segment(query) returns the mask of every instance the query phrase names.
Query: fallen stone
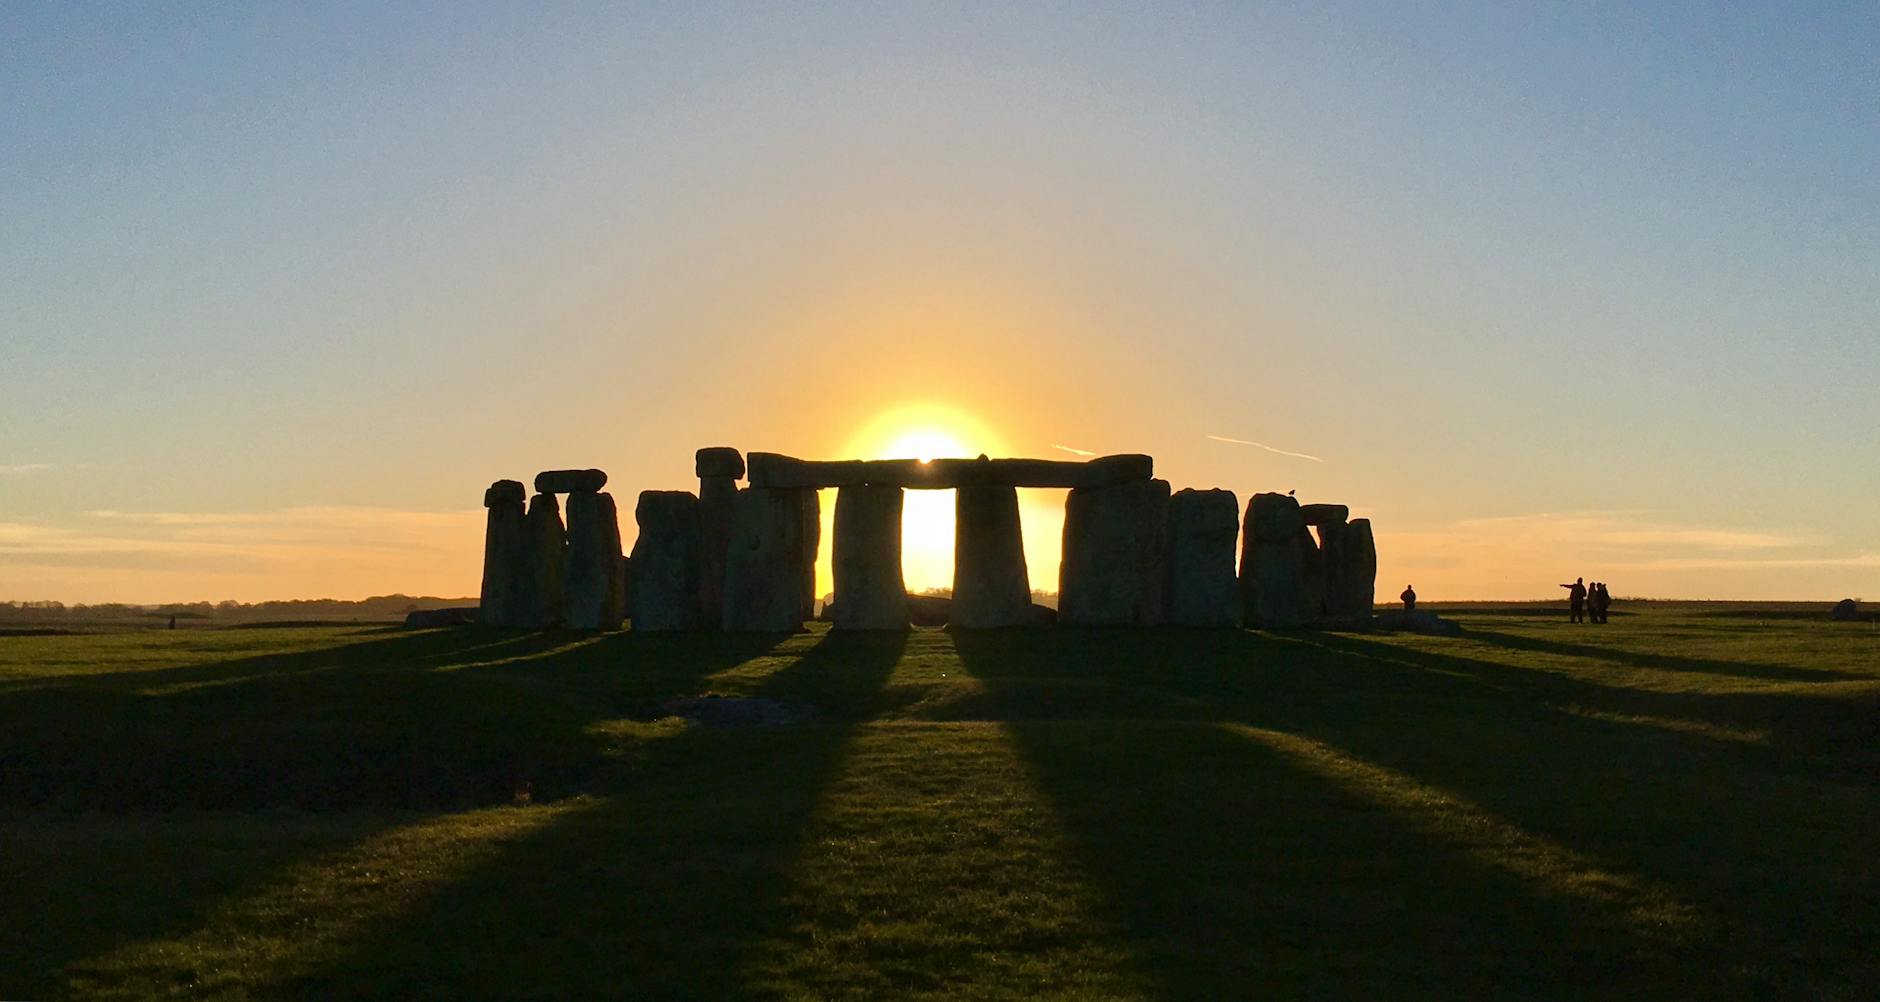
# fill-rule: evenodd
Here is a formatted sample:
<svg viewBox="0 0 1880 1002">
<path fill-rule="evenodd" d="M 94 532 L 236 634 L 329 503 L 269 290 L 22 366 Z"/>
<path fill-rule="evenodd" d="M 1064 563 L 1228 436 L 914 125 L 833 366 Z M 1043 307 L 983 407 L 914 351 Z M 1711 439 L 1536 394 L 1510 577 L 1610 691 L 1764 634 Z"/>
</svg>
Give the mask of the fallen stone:
<svg viewBox="0 0 1880 1002">
<path fill-rule="evenodd" d="M 1249 500 L 1242 535 L 1242 553 L 1239 576 L 1242 605 L 1247 625 L 1284 630 L 1302 626 L 1319 613 L 1308 578 L 1318 551 L 1312 544 L 1296 499 L 1287 495 L 1261 492 Z"/>
<path fill-rule="evenodd" d="M 511 503 L 522 506 L 526 501 L 526 492 L 522 482 L 510 480 L 497 480 L 485 492 L 484 507 L 489 508 L 501 503 Z"/>
<path fill-rule="evenodd" d="M 1027 625 L 1030 621 L 1030 585 L 1023 547 L 1021 519 L 1015 487 L 971 485 L 957 489 L 953 593 L 950 624 L 961 629 L 985 629 Z"/>
<path fill-rule="evenodd" d="M 1319 526 L 1324 569 L 1324 614 L 1335 619 L 1346 620 L 1371 617 L 1374 608 L 1377 561 L 1370 519 L 1358 519 L 1345 523 L 1330 523 Z"/>
<path fill-rule="evenodd" d="M 904 630 L 910 625 L 901 565 L 901 520 L 904 496 L 902 488 L 862 486 L 840 488 L 835 506 L 833 567 L 836 613 L 833 627 L 842 630 Z"/>
<path fill-rule="evenodd" d="M 1315 503 L 1302 505 L 1300 509 L 1301 515 L 1307 526 L 1321 526 L 1345 522 L 1349 517 L 1349 509 L 1347 505 Z"/>
<path fill-rule="evenodd" d="M 625 583 L 622 577 L 622 547 L 615 501 L 608 493 L 576 493 L 569 496 L 567 511 L 568 542 L 564 571 L 567 626 L 584 630 L 619 630 L 627 613 L 624 601 Z"/>
<path fill-rule="evenodd" d="M 538 630 L 555 628 L 563 625 L 565 614 L 564 591 L 564 569 L 566 535 L 557 501 L 553 493 L 541 493 L 532 498 L 524 520 L 523 539 L 523 569 L 516 626 Z"/>
<path fill-rule="evenodd" d="M 534 481 L 536 492 L 546 494 L 593 493 L 603 489 L 607 481 L 607 473 L 597 469 L 581 470 L 561 470 L 545 471 L 537 474 Z"/>
<path fill-rule="evenodd" d="M 800 491 L 785 489 L 754 487 L 737 492 L 732 503 L 732 530 L 727 550 L 722 621 L 724 630 L 740 632 L 794 632 L 807 620 L 804 611 L 805 501 Z"/>
<path fill-rule="evenodd" d="M 746 470 L 745 460 L 738 449 L 727 447 L 708 447 L 697 450 L 695 454 L 695 475 L 701 479 L 713 477 L 727 477 L 734 480 L 744 477 Z"/>
<path fill-rule="evenodd" d="M 1067 498 L 1060 577 L 1059 623 L 1081 626 L 1140 626 L 1161 624 L 1165 614 L 1164 598 L 1169 486 L 1165 480 L 1151 480 L 1105 487 L 1073 489 Z"/>
<path fill-rule="evenodd" d="M 788 726 L 817 722 L 822 716 L 815 706 L 760 698 L 738 698 L 708 694 L 704 696 L 667 700 L 660 707 L 669 714 L 692 721 L 704 727 L 719 728 Z"/>
<path fill-rule="evenodd" d="M 1855 599 L 1846 598 L 1836 603 L 1830 612 L 1831 619 L 1838 621 L 1856 621 L 1861 618 L 1859 604 Z"/>
<path fill-rule="evenodd" d="M 634 632 L 662 632 L 692 630 L 698 625 L 699 501 L 692 493 L 680 491 L 642 491 L 634 510 L 639 531 L 629 562 L 633 572 L 631 621 Z"/>
<path fill-rule="evenodd" d="M 512 499 L 505 489 L 501 497 L 488 504 L 482 574 L 479 599 L 483 623 L 496 627 L 514 626 L 527 616 L 522 600 L 527 588 L 525 582 L 529 572 L 525 549 L 525 509 L 521 498 Z M 509 480 L 514 485 L 519 493 L 522 485 Z"/>
<path fill-rule="evenodd" d="M 474 625 L 480 621 L 479 609 L 471 607 L 455 607 L 426 610 L 414 610 L 408 613 L 404 621 L 404 627 L 410 629 L 454 627 Z"/>
<path fill-rule="evenodd" d="M 1463 631 L 1461 625 L 1453 621 L 1443 619 L 1431 612 L 1423 611 L 1409 612 L 1399 609 L 1379 611 L 1372 620 L 1376 627 L 1387 630 L 1412 632 L 1429 635 L 1450 636 L 1460 635 Z"/>
<path fill-rule="evenodd" d="M 1181 627 L 1237 628 L 1243 620 L 1235 567 L 1240 511 L 1232 491 L 1183 489 L 1170 497 L 1168 509 L 1168 622 Z"/>
<path fill-rule="evenodd" d="M 925 627 L 940 627 L 948 625 L 957 607 L 956 599 L 942 595 L 918 595 L 910 594 L 905 597 L 909 621 L 914 625 Z"/>
</svg>

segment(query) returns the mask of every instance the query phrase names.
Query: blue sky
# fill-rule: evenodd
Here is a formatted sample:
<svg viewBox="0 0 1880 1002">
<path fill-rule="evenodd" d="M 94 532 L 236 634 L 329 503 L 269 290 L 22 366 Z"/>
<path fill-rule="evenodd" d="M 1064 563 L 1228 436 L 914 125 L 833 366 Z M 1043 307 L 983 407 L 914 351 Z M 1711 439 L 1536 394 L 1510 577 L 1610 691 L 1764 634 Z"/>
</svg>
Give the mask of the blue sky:
<svg viewBox="0 0 1880 1002">
<path fill-rule="evenodd" d="M 1175 486 L 1292 490 L 1375 517 L 1386 575 L 1436 597 L 1540 595 L 1580 572 L 1638 594 L 1828 598 L 1880 589 L 1880 394 L 1880 11 L 1870 5 L 1398 4 L 1163 6 L 1069 5 L 577 5 L 15 6 L 0 13 L 0 598 L 211 598 L 472 590 L 481 486 L 558 465 L 603 466 L 619 494 L 686 485 L 693 447 L 721 443 L 831 457 L 856 446 L 855 429 L 910 401 L 970 413 L 1016 455 L 1049 455 L 1051 444 L 1155 454 Z M 330 535 L 370 548 L 308 572 Z M 1261 441 L 1324 459 L 1316 464 L 1208 437 Z"/>
</svg>

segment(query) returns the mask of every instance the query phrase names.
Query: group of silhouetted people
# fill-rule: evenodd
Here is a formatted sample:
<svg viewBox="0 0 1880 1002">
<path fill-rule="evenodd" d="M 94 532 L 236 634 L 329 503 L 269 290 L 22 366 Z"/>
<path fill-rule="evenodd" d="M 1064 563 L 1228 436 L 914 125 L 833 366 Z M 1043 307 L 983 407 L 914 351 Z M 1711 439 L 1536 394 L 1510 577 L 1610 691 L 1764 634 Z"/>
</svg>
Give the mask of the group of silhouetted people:
<svg viewBox="0 0 1880 1002">
<path fill-rule="evenodd" d="M 1611 600 L 1606 584 L 1602 582 L 1585 583 L 1583 578 L 1576 578 L 1575 583 L 1559 585 L 1569 591 L 1570 617 L 1573 623 L 1606 623 Z"/>
</svg>

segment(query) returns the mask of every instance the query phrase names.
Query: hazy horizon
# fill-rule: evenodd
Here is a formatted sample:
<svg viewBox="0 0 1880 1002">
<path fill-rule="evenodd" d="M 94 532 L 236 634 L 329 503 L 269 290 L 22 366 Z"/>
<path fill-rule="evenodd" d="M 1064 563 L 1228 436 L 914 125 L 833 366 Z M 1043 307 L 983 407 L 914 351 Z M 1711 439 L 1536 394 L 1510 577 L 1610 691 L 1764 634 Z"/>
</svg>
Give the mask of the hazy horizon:
<svg viewBox="0 0 1880 1002">
<path fill-rule="evenodd" d="M 584 6 L 393 4 L 341 9 L 51 6 L 0 14 L 0 597 L 73 603 L 476 594 L 486 485 L 564 466 L 606 469 L 630 546 L 639 489 L 694 489 L 692 450 L 714 444 L 832 459 L 921 450 L 1045 457 L 1144 451 L 1173 485 L 1344 503 L 1376 525 L 1382 599 L 1412 582 L 1427 600 L 1550 599 L 1574 576 L 1609 581 L 1615 594 L 1776 601 L 1879 595 L 1880 276 L 1880 13 L 1856 4 L 1702 11 L 1664 3 L 1558 8 L 1374 3 L 1216 8 Z M 910 501 L 909 587 L 945 585 L 945 499 Z M 1033 491 L 1022 509 L 1033 588 L 1054 589 L 1061 497 Z"/>
</svg>

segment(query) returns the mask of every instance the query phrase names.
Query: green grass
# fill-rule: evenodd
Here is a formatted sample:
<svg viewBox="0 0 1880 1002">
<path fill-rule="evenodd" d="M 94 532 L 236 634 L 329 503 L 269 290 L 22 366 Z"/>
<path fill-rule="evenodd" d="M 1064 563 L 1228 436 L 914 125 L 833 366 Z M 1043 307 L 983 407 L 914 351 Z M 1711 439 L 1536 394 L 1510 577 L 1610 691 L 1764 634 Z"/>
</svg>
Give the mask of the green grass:
<svg viewBox="0 0 1880 1002">
<path fill-rule="evenodd" d="M 1880 639 L 1871 626 L 1648 611 L 1598 628 L 1508 614 L 1461 615 L 1471 631 L 1456 639 L 1361 634 L 1051 631 L 891 636 L 644 637 L 334 628 L 0 638 L 0 997 L 908 997 L 1221 998 L 1258 996 L 1871 997 L 1880 967 Z M 705 729 L 665 715 L 665 699 L 708 692 L 811 703 L 821 722 L 782 728 Z"/>
</svg>

